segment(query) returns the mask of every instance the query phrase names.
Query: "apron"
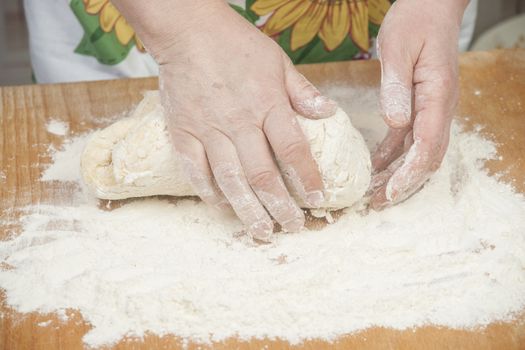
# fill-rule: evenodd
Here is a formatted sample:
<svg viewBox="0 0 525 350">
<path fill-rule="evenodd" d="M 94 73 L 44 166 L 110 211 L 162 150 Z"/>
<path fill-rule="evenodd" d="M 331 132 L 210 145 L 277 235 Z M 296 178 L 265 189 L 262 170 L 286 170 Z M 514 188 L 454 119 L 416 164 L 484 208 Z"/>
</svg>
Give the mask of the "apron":
<svg viewBox="0 0 525 350">
<path fill-rule="evenodd" d="M 158 74 L 158 67 L 150 55 L 146 53 L 140 39 L 124 18 L 109 0 L 24 0 L 25 10 L 28 24 L 31 60 L 35 78 L 38 83 L 48 83 L 153 76 Z M 375 56 L 375 41 L 382 21 L 391 4 L 390 0 L 343 0 L 337 1 L 317 0 L 229 0 L 230 6 L 242 16 L 278 43 L 295 64 L 327 62 L 369 58 Z M 476 13 L 477 0 L 472 0 L 465 12 L 459 43 L 460 50 L 466 50 L 472 38 Z"/>
</svg>

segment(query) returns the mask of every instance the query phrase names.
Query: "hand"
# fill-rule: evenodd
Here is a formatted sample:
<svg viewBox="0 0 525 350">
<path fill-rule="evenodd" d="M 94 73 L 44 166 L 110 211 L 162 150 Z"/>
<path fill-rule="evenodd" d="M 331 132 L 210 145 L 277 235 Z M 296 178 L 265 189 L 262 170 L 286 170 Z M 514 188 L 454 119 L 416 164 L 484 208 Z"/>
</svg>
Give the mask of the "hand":
<svg viewBox="0 0 525 350">
<path fill-rule="evenodd" d="M 378 54 L 381 64 L 381 78 L 380 101 L 384 119 L 389 128 L 386 136 L 372 157 L 372 164 L 375 175 L 370 189 L 373 193 L 371 201 L 372 208 L 379 210 L 402 201 L 417 191 L 439 167 L 448 147 L 450 126 L 458 98 L 458 36 L 463 12 L 468 2 L 464 0 L 398 0 L 392 5 L 383 22 L 378 37 Z"/>
<path fill-rule="evenodd" d="M 273 232 L 273 224 L 270 214 L 286 231 L 298 231 L 304 226 L 304 214 L 292 198 L 284 184 L 274 157 L 285 165 L 284 174 L 294 179 L 295 189 L 311 207 L 318 207 L 323 201 L 322 182 L 317 166 L 311 154 L 309 145 L 295 119 L 297 113 L 310 118 L 321 118 L 331 116 L 337 107 L 334 102 L 323 96 L 295 69 L 289 59 L 273 40 L 267 37 L 241 17 L 221 0 L 202 7 L 195 5 L 183 20 L 184 30 L 156 38 L 150 34 L 153 30 L 145 30 L 142 40 L 161 67 L 159 80 L 161 96 L 174 146 L 198 195 L 208 204 L 221 209 L 232 208 L 247 228 L 248 234 L 259 240 L 268 240 Z M 190 8 L 192 2 L 185 2 Z"/>
</svg>

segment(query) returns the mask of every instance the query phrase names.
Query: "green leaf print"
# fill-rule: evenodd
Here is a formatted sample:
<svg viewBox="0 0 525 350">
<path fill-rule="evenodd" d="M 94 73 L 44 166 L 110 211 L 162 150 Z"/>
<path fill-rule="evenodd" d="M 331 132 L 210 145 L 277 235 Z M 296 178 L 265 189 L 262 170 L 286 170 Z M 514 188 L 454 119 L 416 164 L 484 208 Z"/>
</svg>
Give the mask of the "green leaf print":
<svg viewBox="0 0 525 350">
<path fill-rule="evenodd" d="M 259 16 L 254 12 L 253 12 L 251 8 L 253 4 L 254 4 L 256 0 L 246 0 L 245 5 L 246 12 L 249 17 L 251 22 L 254 23 L 259 19 Z"/>
<path fill-rule="evenodd" d="M 98 16 L 89 14 L 85 12 L 84 4 L 82 0 L 71 0 L 70 6 L 83 28 L 85 33 L 79 44 L 75 50 L 76 53 L 95 57 L 101 63 L 107 65 L 114 65 L 123 61 L 127 56 L 129 52 L 134 45 L 134 40 L 130 41 L 127 45 L 122 45 L 118 40 L 114 32 L 107 33 L 102 30 L 99 25 L 99 20 Z"/>
<path fill-rule="evenodd" d="M 372 39 L 373 38 L 377 37 L 379 30 L 380 26 L 377 25 L 371 22 L 369 22 L 369 35 Z"/>
<path fill-rule="evenodd" d="M 252 3 L 255 1 L 247 1 L 246 4 L 246 8 L 242 8 L 242 7 L 237 5 L 231 4 L 230 5 L 234 10 L 242 16 L 248 21 L 253 24 L 258 20 L 259 16 L 256 15 L 249 7 L 247 7 L 252 5 L 247 3 Z"/>
</svg>

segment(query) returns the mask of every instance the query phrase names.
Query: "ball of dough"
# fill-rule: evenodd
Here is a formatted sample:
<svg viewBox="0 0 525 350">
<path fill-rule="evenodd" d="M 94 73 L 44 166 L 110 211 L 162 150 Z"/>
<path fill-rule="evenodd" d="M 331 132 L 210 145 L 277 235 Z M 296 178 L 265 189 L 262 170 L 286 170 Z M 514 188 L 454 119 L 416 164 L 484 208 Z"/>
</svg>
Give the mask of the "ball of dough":
<svg viewBox="0 0 525 350">
<path fill-rule="evenodd" d="M 146 93 L 141 103 L 125 118 L 100 131 L 94 133 L 84 149 L 81 159 L 81 174 L 88 189 L 97 197 L 103 199 L 119 199 L 157 195 L 189 196 L 195 194 L 185 176 L 171 144 L 163 114 L 158 91 L 151 91 Z M 318 165 L 324 184 L 325 201 L 322 208 L 337 208 L 350 207 L 362 198 L 368 188 L 371 178 L 371 169 L 370 154 L 360 133 L 353 127 L 347 114 L 339 108 L 335 115 L 326 119 L 312 120 L 297 116 L 298 121 L 310 145 L 312 154 Z M 291 184 L 298 180 L 290 169 L 283 169 L 282 164 L 278 164 L 283 171 L 283 178 L 288 189 L 301 207 L 307 207 Z"/>
</svg>

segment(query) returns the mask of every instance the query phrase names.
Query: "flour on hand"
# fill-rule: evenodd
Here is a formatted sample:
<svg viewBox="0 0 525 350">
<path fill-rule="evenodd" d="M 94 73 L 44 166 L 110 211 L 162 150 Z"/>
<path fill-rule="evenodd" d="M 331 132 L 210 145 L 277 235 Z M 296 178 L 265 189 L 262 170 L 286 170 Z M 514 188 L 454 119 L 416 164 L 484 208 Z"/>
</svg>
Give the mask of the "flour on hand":
<svg viewBox="0 0 525 350">
<path fill-rule="evenodd" d="M 172 147 L 168 133 L 158 92 L 152 91 L 146 93 L 144 99 L 129 116 L 94 134 L 84 150 L 81 160 L 82 176 L 88 188 L 98 197 L 104 199 L 119 199 L 157 195 L 187 196 L 196 195 L 183 172 L 183 167 Z M 371 173 L 370 153 L 360 133 L 352 125 L 349 118 L 342 109 L 338 109 L 335 115 L 327 119 L 310 120 L 297 115 L 297 119 L 310 145 L 312 154 L 318 165 L 323 179 L 325 196 L 324 208 L 335 208 L 350 207 L 362 198 L 370 183 Z M 297 181 L 293 172 L 282 169 L 285 183 L 300 206 L 305 207 L 300 195 L 293 190 L 292 182 Z"/>
</svg>

